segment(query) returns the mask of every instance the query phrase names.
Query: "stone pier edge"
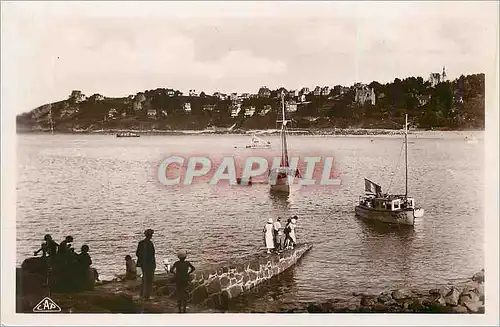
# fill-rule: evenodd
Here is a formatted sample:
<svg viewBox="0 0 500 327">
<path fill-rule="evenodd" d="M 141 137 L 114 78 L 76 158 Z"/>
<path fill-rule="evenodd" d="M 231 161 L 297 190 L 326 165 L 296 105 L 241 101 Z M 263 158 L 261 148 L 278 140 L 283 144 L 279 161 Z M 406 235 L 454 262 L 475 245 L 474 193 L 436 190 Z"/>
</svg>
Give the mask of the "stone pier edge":
<svg viewBox="0 0 500 327">
<path fill-rule="evenodd" d="M 195 304 L 200 304 L 211 307 L 215 307 L 227 304 L 227 302 L 252 289 L 258 285 L 282 273 L 297 263 L 302 257 L 306 253 L 312 248 L 312 244 L 303 244 L 292 250 L 287 250 L 282 253 L 262 254 L 246 261 L 224 264 L 218 266 L 208 270 L 195 272 L 194 277 L 191 282 L 188 289 L 190 301 Z"/>
</svg>

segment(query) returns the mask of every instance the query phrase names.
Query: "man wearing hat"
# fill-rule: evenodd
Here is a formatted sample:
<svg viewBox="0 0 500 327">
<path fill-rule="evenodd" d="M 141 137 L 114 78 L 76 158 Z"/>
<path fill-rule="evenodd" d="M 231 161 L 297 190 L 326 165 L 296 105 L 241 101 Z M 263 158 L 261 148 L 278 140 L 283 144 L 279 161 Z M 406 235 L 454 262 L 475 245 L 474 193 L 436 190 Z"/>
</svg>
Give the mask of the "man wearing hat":
<svg viewBox="0 0 500 327">
<path fill-rule="evenodd" d="M 175 274 L 176 290 L 176 294 L 178 301 L 178 307 L 179 313 L 185 313 L 186 309 L 188 296 L 187 287 L 189 283 L 189 275 L 195 271 L 195 267 L 188 261 L 185 260 L 187 256 L 186 250 L 180 250 L 177 255 L 180 261 L 176 261 L 169 271 Z"/>
<path fill-rule="evenodd" d="M 283 232 L 281 222 L 281 217 L 278 217 L 276 221 L 275 223 L 274 221 L 274 230 L 275 244 L 275 248 L 277 251 L 281 251 L 282 249 L 282 238 Z"/>
<path fill-rule="evenodd" d="M 149 300 L 151 295 L 154 272 L 156 267 L 155 254 L 155 249 L 152 241 L 151 241 L 154 231 L 151 229 L 148 229 L 144 232 L 145 238 L 138 243 L 138 245 L 136 252 L 137 259 L 137 266 L 142 268 L 142 276 L 141 295 L 145 300 Z"/>
</svg>

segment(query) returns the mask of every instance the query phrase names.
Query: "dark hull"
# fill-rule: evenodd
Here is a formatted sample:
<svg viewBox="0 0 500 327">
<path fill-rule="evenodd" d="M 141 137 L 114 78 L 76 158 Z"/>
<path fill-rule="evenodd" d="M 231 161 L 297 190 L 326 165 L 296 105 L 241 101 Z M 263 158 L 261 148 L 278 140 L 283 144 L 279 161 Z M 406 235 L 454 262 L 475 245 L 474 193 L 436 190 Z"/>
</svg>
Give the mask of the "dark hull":
<svg viewBox="0 0 500 327">
<path fill-rule="evenodd" d="M 404 225 L 408 225 L 413 226 L 415 219 L 414 213 L 414 209 L 405 209 L 393 211 L 389 210 L 376 209 L 358 205 L 355 208 L 356 217 L 357 216 L 363 219 L 379 221 L 392 224 Z"/>
</svg>

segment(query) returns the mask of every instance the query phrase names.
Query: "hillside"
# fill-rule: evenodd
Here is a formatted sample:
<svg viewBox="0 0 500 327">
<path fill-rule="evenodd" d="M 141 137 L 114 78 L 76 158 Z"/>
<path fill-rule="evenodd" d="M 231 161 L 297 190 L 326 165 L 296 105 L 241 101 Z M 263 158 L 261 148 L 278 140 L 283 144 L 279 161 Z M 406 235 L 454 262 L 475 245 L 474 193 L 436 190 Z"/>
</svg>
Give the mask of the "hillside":
<svg viewBox="0 0 500 327">
<path fill-rule="evenodd" d="M 258 94 L 230 99 L 219 94 L 207 95 L 203 93 L 186 96 L 180 92 L 172 89 L 158 88 L 122 98 L 107 98 L 97 93 L 87 98 L 79 91 L 74 91 L 67 99 L 39 107 L 17 116 L 17 132 L 48 131 L 53 127 L 56 132 L 88 132 L 105 129 L 166 130 L 197 130 L 213 127 L 229 127 L 233 125 L 240 129 L 260 129 L 275 128 L 277 116 L 281 109 L 279 94 L 283 88 Z M 350 87 L 335 86 L 326 94 L 301 90 L 297 96 L 285 91 L 287 103 L 296 103 L 296 109 L 289 114 L 293 120 L 292 128 L 373 128 L 400 129 L 404 114 L 408 113 L 415 127 L 423 129 L 484 129 L 485 119 L 485 74 L 473 74 L 433 85 L 419 77 L 411 77 L 401 80 L 397 78 L 392 83 L 382 84 L 375 82 L 363 86 L 358 84 Z M 362 92 L 374 92 L 372 101 L 360 100 Z M 242 109 L 233 117 L 230 113 L 235 112 L 237 107 Z M 186 103 L 190 103 L 190 112 L 186 108 Z"/>
</svg>

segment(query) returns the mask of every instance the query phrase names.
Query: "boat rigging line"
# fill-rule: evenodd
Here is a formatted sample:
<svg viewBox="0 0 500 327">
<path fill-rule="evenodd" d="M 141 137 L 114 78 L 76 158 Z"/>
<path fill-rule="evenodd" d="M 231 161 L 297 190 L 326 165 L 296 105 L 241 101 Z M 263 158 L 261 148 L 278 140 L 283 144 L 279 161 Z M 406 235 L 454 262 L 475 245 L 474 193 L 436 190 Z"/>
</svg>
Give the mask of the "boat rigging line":
<svg viewBox="0 0 500 327">
<path fill-rule="evenodd" d="M 391 192 L 390 191 L 390 189 L 394 180 L 394 176 L 395 176 L 399 167 L 399 165 L 401 161 L 401 157 L 402 153 L 405 143 L 406 142 L 402 142 L 402 143 L 398 160 L 395 170 L 393 170 L 391 179 L 389 185 L 387 189 L 387 193 Z"/>
</svg>

